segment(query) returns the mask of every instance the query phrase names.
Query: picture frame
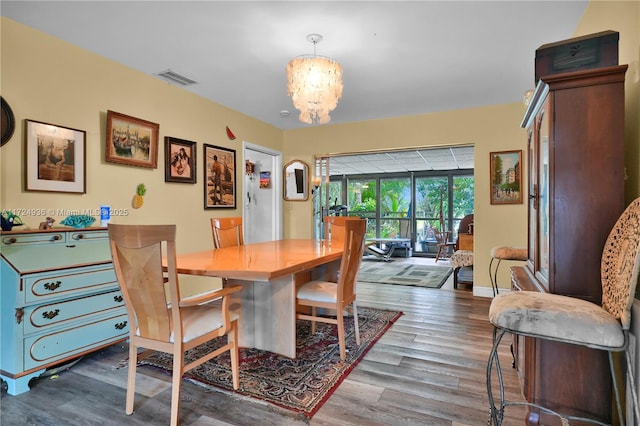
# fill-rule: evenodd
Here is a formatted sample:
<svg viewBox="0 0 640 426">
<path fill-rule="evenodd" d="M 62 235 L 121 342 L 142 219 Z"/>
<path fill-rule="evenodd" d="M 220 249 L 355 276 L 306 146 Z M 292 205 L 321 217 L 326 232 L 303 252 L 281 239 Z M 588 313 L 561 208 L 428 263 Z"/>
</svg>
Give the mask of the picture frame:
<svg viewBox="0 0 640 426">
<path fill-rule="evenodd" d="M 165 143 L 165 148 L 164 152 L 165 160 L 165 182 L 192 183 L 193 185 L 197 181 L 196 177 L 197 173 L 196 166 L 196 145 L 198 143 L 173 137 L 166 136 L 164 139 Z"/>
<path fill-rule="evenodd" d="M 204 209 L 223 208 L 236 208 L 236 151 L 232 149 L 207 144 L 203 144 L 204 172 Z"/>
<path fill-rule="evenodd" d="M 492 205 L 507 204 L 520 204 L 523 202 L 522 191 L 522 150 L 514 150 L 510 151 L 506 151 L 490 152 L 490 200 Z"/>
<path fill-rule="evenodd" d="M 152 168 L 157 168 L 159 124 L 109 110 L 107 112 L 107 119 L 105 143 L 105 161 L 107 162 L 139 167 Z"/>
<path fill-rule="evenodd" d="M 86 193 L 86 131 L 27 119 L 25 123 L 25 191 L 38 191 L 72 193 Z"/>
</svg>

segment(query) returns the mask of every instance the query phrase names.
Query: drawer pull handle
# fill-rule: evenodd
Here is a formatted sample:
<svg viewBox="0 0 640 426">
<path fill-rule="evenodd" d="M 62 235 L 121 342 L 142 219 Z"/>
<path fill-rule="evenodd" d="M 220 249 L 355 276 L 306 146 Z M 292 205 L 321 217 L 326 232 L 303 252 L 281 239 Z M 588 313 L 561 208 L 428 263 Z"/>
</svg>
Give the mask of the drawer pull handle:
<svg viewBox="0 0 640 426">
<path fill-rule="evenodd" d="M 122 321 L 124 322 L 117 323 L 115 324 L 115 328 L 119 330 L 120 330 L 124 329 L 127 325 L 127 321 Z"/>
<path fill-rule="evenodd" d="M 5 241 L 9 244 L 15 244 L 17 241 L 18 240 L 14 237 L 10 237 L 12 238 L 9 238 Z"/>
<path fill-rule="evenodd" d="M 84 235 L 82 234 L 76 234 L 74 237 L 75 240 L 79 240 L 84 238 Z"/>
<path fill-rule="evenodd" d="M 46 283 L 44 284 L 44 288 L 50 291 L 54 291 L 60 287 L 62 283 L 61 281 L 57 281 L 54 283 Z"/>
<path fill-rule="evenodd" d="M 48 319 L 52 319 L 58 315 L 59 313 L 59 309 L 55 309 L 55 311 L 43 312 L 42 317 Z"/>
<path fill-rule="evenodd" d="M 123 297 L 120 295 L 116 295 L 118 296 L 114 296 L 114 301 L 119 303 L 123 301 Z"/>
<path fill-rule="evenodd" d="M 53 241 L 56 241 L 61 239 L 60 235 L 54 235 L 52 238 Z"/>
</svg>

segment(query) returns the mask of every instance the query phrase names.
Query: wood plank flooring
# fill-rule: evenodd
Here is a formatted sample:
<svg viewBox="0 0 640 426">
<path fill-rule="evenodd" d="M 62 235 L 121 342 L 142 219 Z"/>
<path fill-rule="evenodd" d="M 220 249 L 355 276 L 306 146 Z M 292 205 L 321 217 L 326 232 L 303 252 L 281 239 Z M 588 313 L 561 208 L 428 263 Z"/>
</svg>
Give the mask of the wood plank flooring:
<svg viewBox="0 0 640 426">
<path fill-rule="evenodd" d="M 360 283 L 358 287 L 358 305 L 398 310 L 405 313 L 368 353 L 311 420 L 307 422 L 269 405 L 233 395 L 206 389 L 185 381 L 183 385 L 180 419 L 182 425 L 206 426 L 213 425 L 394 425 L 445 425 L 449 426 L 486 425 L 489 415 L 486 387 L 486 364 L 492 341 L 492 328 L 487 319 L 490 299 L 475 297 L 469 291 L 452 290 L 452 277 L 441 290 L 407 286 Z M 150 368 L 139 368 L 134 415 L 125 415 L 126 369 L 127 345 L 119 344 L 85 357 L 75 365 L 55 376 L 37 379 L 29 392 L 16 396 L 10 396 L 3 392 L 0 398 L 0 426 L 24 425 L 168 425 L 170 409 L 170 376 Z M 500 357 L 506 379 L 506 392 L 509 399 L 521 399 L 515 371 L 511 368 L 510 339 L 505 338 L 501 347 Z M 522 425 L 525 411 L 522 407 L 508 409 L 504 425 Z M 398 262 L 433 263 L 434 260 L 411 258 Z"/>
</svg>

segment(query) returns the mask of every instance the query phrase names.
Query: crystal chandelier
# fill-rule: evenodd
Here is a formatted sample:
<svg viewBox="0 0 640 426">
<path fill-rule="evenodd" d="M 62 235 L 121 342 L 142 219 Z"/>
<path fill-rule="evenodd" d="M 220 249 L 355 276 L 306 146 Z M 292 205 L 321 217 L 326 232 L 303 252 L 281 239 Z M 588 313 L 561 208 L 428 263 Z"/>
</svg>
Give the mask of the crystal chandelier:
<svg viewBox="0 0 640 426">
<path fill-rule="evenodd" d="M 341 97 L 343 88 L 342 81 L 342 66 L 333 59 L 316 55 L 316 44 L 322 40 L 322 36 L 318 34 L 310 34 L 305 38 L 314 45 L 314 55 L 302 55 L 291 60 L 286 67 L 287 81 L 287 91 L 296 109 L 300 110 L 299 121 L 309 124 L 324 124 L 330 121 L 329 113 L 337 107 L 338 101 Z"/>
</svg>

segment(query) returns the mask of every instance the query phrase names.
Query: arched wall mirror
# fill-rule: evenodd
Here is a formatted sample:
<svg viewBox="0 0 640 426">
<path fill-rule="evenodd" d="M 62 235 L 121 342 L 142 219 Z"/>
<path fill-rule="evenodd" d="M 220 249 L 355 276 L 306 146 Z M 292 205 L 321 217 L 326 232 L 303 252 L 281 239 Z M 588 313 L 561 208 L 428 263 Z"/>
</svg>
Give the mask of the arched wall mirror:
<svg viewBox="0 0 640 426">
<path fill-rule="evenodd" d="M 308 199 L 309 195 L 309 167 L 305 162 L 298 160 L 292 160 L 284 166 L 284 201 L 304 201 Z"/>
</svg>

